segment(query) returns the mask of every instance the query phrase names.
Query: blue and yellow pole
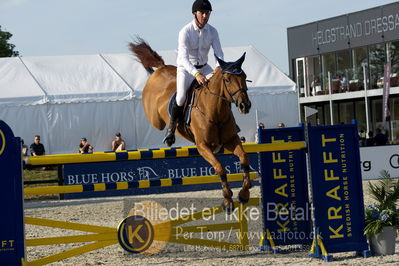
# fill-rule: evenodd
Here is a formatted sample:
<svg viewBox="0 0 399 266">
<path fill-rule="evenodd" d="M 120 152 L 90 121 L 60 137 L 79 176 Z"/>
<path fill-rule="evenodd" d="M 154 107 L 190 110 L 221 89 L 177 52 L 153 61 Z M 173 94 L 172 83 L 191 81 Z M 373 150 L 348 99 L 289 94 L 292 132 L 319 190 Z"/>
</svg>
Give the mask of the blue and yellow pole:
<svg viewBox="0 0 399 266">
<path fill-rule="evenodd" d="M 174 158 L 196 156 L 200 155 L 196 147 L 171 148 L 150 149 L 116 152 L 98 152 L 91 154 L 66 154 L 50 155 L 25 157 L 24 159 L 26 164 L 35 166 L 46 165 L 56 165 L 76 163 L 106 162 L 111 161 L 139 160 L 143 159 Z M 297 150 L 305 148 L 306 146 L 305 142 L 298 141 L 298 142 L 273 143 L 263 144 L 248 143 L 243 145 L 244 150 L 248 153 L 291 150 Z M 218 154 L 231 154 L 233 153 L 223 148 Z"/>
<path fill-rule="evenodd" d="M 216 175 L 210 176 L 203 176 L 187 177 L 172 179 L 143 180 L 139 181 L 124 182 L 108 183 L 103 183 L 84 185 L 76 185 L 56 186 L 34 187 L 29 187 L 24 189 L 24 196 L 56 194 L 75 193 L 99 191 L 118 190 L 124 190 L 136 188 L 163 187 L 182 185 L 205 184 L 212 183 L 216 183 L 220 182 L 220 178 Z M 243 177 L 243 174 L 240 173 L 236 174 L 228 174 L 227 177 L 229 182 L 238 181 L 242 181 Z M 250 179 L 256 179 L 258 173 L 254 172 L 250 172 Z"/>
</svg>

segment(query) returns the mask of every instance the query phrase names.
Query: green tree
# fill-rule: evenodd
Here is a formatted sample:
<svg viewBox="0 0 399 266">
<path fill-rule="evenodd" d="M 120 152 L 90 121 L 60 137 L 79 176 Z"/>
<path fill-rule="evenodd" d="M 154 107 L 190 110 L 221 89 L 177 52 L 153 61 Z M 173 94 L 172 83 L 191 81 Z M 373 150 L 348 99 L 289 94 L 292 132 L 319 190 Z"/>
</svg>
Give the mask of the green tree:
<svg viewBox="0 0 399 266">
<path fill-rule="evenodd" d="M 0 57 L 6 57 L 19 56 L 19 52 L 18 51 L 14 51 L 15 45 L 8 42 L 12 35 L 11 33 L 6 31 L 2 31 L 1 26 L 0 27 Z"/>
</svg>

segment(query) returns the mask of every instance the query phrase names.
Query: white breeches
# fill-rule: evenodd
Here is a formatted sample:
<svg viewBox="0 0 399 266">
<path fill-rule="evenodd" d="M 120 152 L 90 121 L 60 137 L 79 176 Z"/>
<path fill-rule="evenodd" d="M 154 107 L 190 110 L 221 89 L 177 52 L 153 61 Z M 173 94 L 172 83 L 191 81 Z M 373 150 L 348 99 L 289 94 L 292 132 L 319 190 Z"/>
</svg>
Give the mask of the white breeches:
<svg viewBox="0 0 399 266">
<path fill-rule="evenodd" d="M 177 87 L 176 102 L 178 106 L 183 106 L 184 103 L 186 99 L 186 93 L 189 88 L 195 77 L 188 72 L 182 67 L 178 66 L 180 67 L 177 67 L 177 76 L 176 85 Z M 209 79 L 211 75 L 210 75 L 213 71 L 212 67 L 210 67 L 207 63 L 205 66 L 197 70 L 202 73 L 201 74 L 205 76 Z"/>
</svg>

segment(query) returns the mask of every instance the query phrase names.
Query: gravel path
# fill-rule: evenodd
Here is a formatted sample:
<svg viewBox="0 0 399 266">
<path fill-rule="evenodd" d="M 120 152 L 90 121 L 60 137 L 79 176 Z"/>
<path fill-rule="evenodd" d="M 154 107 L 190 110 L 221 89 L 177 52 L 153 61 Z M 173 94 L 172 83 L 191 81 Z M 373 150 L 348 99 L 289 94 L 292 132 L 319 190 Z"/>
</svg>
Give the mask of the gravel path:
<svg viewBox="0 0 399 266">
<path fill-rule="evenodd" d="M 280 265 L 300 265 L 309 264 L 313 265 L 324 264 L 321 260 L 308 258 L 308 249 L 301 250 L 296 247 L 292 247 L 279 254 L 272 254 L 268 252 L 258 251 L 256 248 L 259 241 L 257 234 L 250 241 L 251 250 L 246 252 L 238 251 L 228 251 L 206 248 L 197 248 L 176 244 L 161 245 L 157 254 L 128 254 L 117 244 L 54 263 L 52 265 L 263 265 L 267 264 Z M 199 206 L 209 206 L 209 202 L 219 204 L 221 191 L 207 191 L 126 197 L 102 198 L 59 201 L 55 200 L 39 201 L 29 201 L 25 203 L 25 215 L 28 216 L 111 227 L 115 228 L 126 215 L 135 202 L 143 201 L 147 202 L 154 201 L 162 205 L 168 205 L 173 204 L 177 201 L 186 203 L 193 202 Z M 386 264 L 399 265 L 399 241 L 396 243 L 396 255 L 381 257 L 361 258 L 354 256 L 354 252 L 333 254 L 335 260 L 327 265 L 376 265 Z M 53 254 L 82 244 L 63 244 L 58 245 L 35 247 L 27 247 L 27 253 L 28 261 L 34 260 L 44 256 Z M 26 232 L 27 238 L 72 235 L 77 234 L 76 231 L 56 229 L 46 227 L 26 225 Z M 262 230 L 261 219 L 249 223 L 249 231 L 258 232 Z M 253 197 L 260 197 L 259 187 L 254 187 L 251 191 Z M 365 192 L 365 205 L 373 202 Z M 234 194 L 238 195 L 238 189 L 234 189 Z"/>
</svg>

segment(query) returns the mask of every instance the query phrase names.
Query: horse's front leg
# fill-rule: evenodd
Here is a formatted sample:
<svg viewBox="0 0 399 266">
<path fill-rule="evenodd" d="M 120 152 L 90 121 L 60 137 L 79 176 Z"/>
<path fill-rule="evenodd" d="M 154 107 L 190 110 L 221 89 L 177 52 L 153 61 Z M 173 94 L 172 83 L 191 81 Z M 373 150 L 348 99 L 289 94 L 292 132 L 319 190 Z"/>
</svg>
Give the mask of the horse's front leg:
<svg viewBox="0 0 399 266">
<path fill-rule="evenodd" d="M 234 204 L 232 199 L 233 193 L 228 184 L 227 179 L 226 171 L 224 167 L 216 157 L 210 148 L 205 144 L 197 144 L 197 147 L 198 151 L 203 158 L 208 162 L 209 162 L 214 169 L 221 180 L 222 190 L 224 199 L 222 205 L 222 206 L 226 212 L 230 213 L 232 212 L 234 208 Z"/>
<path fill-rule="evenodd" d="M 238 196 L 239 200 L 242 204 L 246 204 L 249 201 L 250 197 L 250 189 L 252 186 L 250 179 L 249 170 L 250 170 L 248 157 L 242 146 L 241 141 L 240 142 L 238 135 L 233 141 L 225 145 L 225 148 L 230 151 L 239 158 L 241 166 L 241 168 L 244 174 L 243 177 L 243 181 L 242 188 L 240 191 Z"/>
</svg>

